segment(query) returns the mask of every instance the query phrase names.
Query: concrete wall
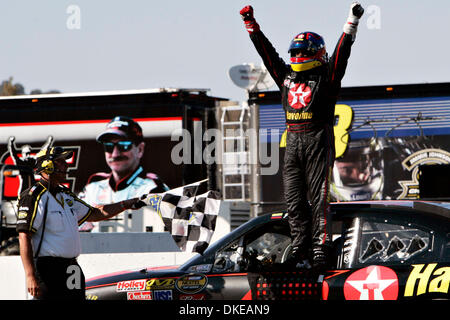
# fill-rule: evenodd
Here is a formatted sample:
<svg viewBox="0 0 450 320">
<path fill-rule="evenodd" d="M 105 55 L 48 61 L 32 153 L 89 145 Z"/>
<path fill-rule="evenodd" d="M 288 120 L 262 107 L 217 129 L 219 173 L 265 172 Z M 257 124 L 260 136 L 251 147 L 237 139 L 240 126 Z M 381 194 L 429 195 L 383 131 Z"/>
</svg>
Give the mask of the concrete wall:
<svg viewBox="0 0 450 320">
<path fill-rule="evenodd" d="M 0 300 L 21 300 L 26 299 L 27 293 L 26 283 L 22 264 L 19 256 L 0 256 Z"/>
<path fill-rule="evenodd" d="M 97 253 L 113 253 L 164 252 L 176 252 L 180 251 L 170 234 L 167 232 L 143 232 L 121 233 L 86 233 L 82 232 L 80 234 L 82 253 L 84 254 Z"/>
<path fill-rule="evenodd" d="M 126 232 L 124 233 L 80 233 L 82 249 L 82 254 L 78 257 L 78 261 L 84 272 L 86 279 L 104 274 L 128 270 L 135 270 L 150 267 L 180 265 L 198 253 L 184 253 L 179 250 L 170 234 L 166 232 Z M 0 256 L 0 300 L 26 300 L 31 298 L 27 292 L 25 277 L 23 267 L 20 256 Z M 222 206 L 217 221 L 216 228 L 211 241 L 213 243 L 231 231 L 229 211 L 227 206 Z"/>
<path fill-rule="evenodd" d="M 138 270 L 149 267 L 180 265 L 198 253 L 186 253 L 179 250 L 170 234 L 166 232 L 150 232 L 148 233 L 80 233 L 82 248 L 82 253 L 77 259 L 85 275 L 86 279 L 101 275 L 120 271 L 133 270 Z M 27 292 L 24 270 L 20 256 L 0 256 L 0 300 L 26 300 L 32 298 Z M 212 239 L 215 241 L 226 231 L 221 228 L 217 228 L 217 235 Z"/>
<path fill-rule="evenodd" d="M 119 271 L 143 269 L 147 267 L 151 267 L 171 265 L 180 265 L 195 255 L 197 253 L 171 252 L 155 252 L 151 253 L 124 253 L 102 254 L 82 254 L 78 257 L 78 261 L 85 275 L 86 279 L 96 276 Z M 26 300 L 32 298 L 27 292 L 25 276 L 22 263 L 20 256 L 0 256 L 0 300 Z"/>
</svg>

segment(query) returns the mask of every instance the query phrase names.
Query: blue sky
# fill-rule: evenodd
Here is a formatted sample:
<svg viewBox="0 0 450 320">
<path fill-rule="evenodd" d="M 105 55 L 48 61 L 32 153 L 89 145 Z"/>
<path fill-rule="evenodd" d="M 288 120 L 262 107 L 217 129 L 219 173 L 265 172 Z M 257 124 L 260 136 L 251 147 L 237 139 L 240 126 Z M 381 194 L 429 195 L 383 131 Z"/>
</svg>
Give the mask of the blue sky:
<svg viewBox="0 0 450 320">
<path fill-rule="evenodd" d="M 45 0 L 17 0 L 0 2 L 0 62 L 0 81 L 13 75 L 15 81 L 23 84 L 27 93 L 38 88 L 44 91 L 55 89 L 65 92 L 155 88 L 162 87 L 209 88 L 211 95 L 242 101 L 245 97 L 245 91 L 235 86 L 228 77 L 228 68 L 241 63 L 261 63 L 239 16 L 239 11 L 246 3 L 254 6 L 256 20 L 283 58 L 288 59 L 287 50 L 292 37 L 304 30 L 314 31 L 324 36 L 329 53 L 333 50 L 347 16 L 351 1 L 332 0 L 312 1 L 265 1 L 211 1 L 203 0 L 181 1 L 167 1 Z M 448 37 L 450 26 L 450 2 L 445 0 L 424 1 L 375 0 L 361 2 L 366 9 L 342 86 L 349 86 L 450 81 L 450 59 L 446 57 L 450 48 Z M 66 10 L 73 4 L 79 9 L 79 28 L 70 28 L 67 24 L 75 16 Z"/>
</svg>

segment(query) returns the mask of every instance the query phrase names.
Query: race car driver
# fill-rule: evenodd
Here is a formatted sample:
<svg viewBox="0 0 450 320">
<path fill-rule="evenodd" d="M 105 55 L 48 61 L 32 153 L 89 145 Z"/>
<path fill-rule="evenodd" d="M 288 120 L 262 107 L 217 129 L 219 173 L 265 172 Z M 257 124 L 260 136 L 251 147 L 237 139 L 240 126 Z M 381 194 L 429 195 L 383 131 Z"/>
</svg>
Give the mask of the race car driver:
<svg viewBox="0 0 450 320">
<path fill-rule="evenodd" d="M 98 221 L 111 218 L 125 210 L 131 209 L 139 198 L 134 198 L 111 204 L 93 208 L 81 200 L 68 189 L 60 184 L 65 181 L 68 167 L 66 160 L 72 157 L 72 152 L 59 147 L 49 147 L 40 151 L 37 155 L 35 170 L 41 177 L 40 181 L 20 194 L 18 206 L 18 219 L 16 229 L 19 234 L 20 253 L 25 272 L 27 289 L 30 294 L 38 299 L 54 299 L 85 300 L 85 286 L 83 273 L 76 260 L 81 251 L 81 245 L 78 227 L 83 221 Z"/>
<path fill-rule="evenodd" d="M 364 11 L 360 3 L 353 3 L 334 52 L 330 58 L 327 54 L 324 39 L 316 33 L 307 31 L 298 34 L 293 38 L 288 51 L 290 55 L 290 64 L 286 64 L 260 29 L 259 25 L 255 20 L 252 6 L 246 6 L 240 12 L 251 40 L 269 72 L 281 91 L 282 103 L 285 113 L 287 131 L 286 146 L 283 171 L 283 181 L 293 248 L 291 259 L 298 266 L 310 267 L 310 251 L 312 247 L 312 266 L 318 269 L 326 267 L 331 237 L 331 225 L 328 200 L 329 192 L 329 181 L 335 156 L 333 127 L 334 123 L 334 108 L 355 37 L 359 20 Z"/>
<path fill-rule="evenodd" d="M 106 130 L 97 137 L 97 141 L 102 144 L 105 152 L 105 158 L 107 165 L 111 168 L 111 173 L 96 173 L 92 175 L 84 189 L 79 195 L 82 200 L 92 205 L 106 204 L 116 202 L 150 193 L 159 193 L 169 190 L 166 184 L 154 173 L 146 173 L 140 163 L 144 153 L 145 145 L 141 126 L 131 118 L 123 116 L 117 116 L 108 123 Z M 81 226 L 81 231 L 102 231 L 98 223 L 90 224 L 86 223 Z"/>
</svg>

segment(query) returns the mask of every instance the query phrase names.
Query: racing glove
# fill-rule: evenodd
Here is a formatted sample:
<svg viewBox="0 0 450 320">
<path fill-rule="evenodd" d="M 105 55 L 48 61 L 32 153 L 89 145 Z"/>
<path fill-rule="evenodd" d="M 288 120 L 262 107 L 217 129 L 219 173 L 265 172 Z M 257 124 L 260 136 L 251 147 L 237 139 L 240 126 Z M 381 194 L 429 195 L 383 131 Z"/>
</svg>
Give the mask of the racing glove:
<svg viewBox="0 0 450 320">
<path fill-rule="evenodd" d="M 137 210 L 145 206 L 151 205 L 151 197 L 148 195 L 150 194 L 143 194 L 143 195 L 137 198 L 133 198 L 134 202 L 134 203 L 131 204 L 131 209 L 133 210 Z"/>
<path fill-rule="evenodd" d="M 343 28 L 343 32 L 347 34 L 352 35 L 353 41 L 355 38 L 359 21 L 364 12 L 364 10 L 362 6 L 357 2 L 353 2 L 350 8 L 349 14 L 346 23 L 345 23 Z"/>
<path fill-rule="evenodd" d="M 244 8 L 240 10 L 240 14 L 244 22 L 246 28 L 249 33 L 250 34 L 251 34 L 260 30 L 260 28 L 254 17 L 253 13 L 253 9 L 252 6 L 245 6 Z"/>
</svg>

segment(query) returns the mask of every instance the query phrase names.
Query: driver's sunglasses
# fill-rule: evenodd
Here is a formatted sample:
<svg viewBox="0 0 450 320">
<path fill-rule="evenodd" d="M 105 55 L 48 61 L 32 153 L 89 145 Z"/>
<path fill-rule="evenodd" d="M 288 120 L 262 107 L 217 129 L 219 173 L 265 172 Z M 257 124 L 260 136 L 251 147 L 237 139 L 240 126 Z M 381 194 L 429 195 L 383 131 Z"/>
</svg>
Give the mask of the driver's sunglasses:
<svg viewBox="0 0 450 320">
<path fill-rule="evenodd" d="M 124 152 L 128 151 L 132 148 L 133 142 L 131 141 L 120 141 L 116 142 L 103 142 L 103 145 L 105 152 L 110 153 L 112 153 L 114 149 L 115 146 L 118 146 L 117 147 L 120 152 Z"/>
</svg>

